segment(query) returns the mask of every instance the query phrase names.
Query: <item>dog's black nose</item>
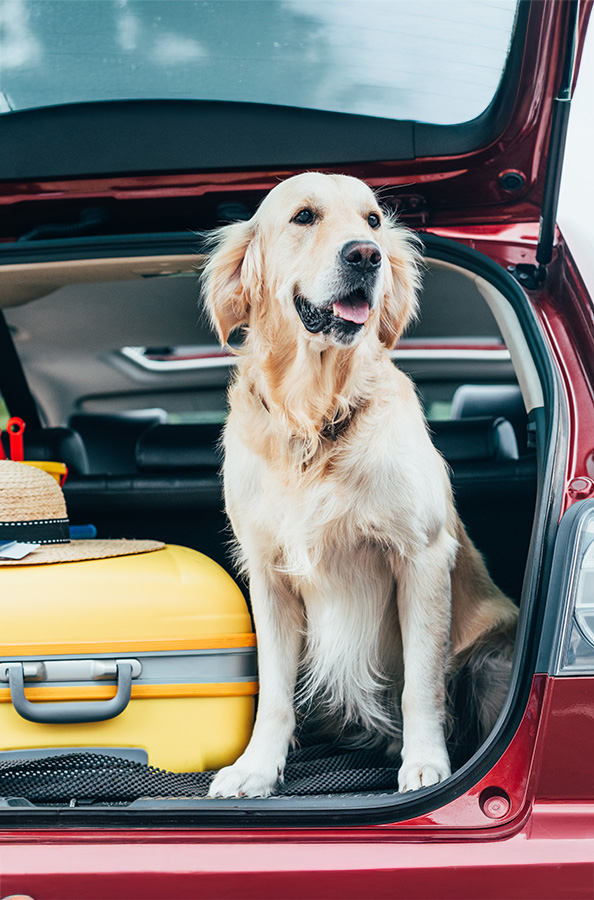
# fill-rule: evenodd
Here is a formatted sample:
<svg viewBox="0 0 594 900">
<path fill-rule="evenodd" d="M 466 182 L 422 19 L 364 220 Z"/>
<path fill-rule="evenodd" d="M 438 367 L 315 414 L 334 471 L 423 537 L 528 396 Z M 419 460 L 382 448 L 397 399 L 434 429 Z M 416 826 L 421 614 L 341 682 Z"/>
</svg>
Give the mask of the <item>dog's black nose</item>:
<svg viewBox="0 0 594 900">
<path fill-rule="evenodd" d="M 381 253 L 379 247 L 373 241 L 360 241 L 355 240 L 347 242 L 342 248 L 340 254 L 343 261 L 349 266 L 361 271 L 376 269 L 381 265 Z"/>
</svg>

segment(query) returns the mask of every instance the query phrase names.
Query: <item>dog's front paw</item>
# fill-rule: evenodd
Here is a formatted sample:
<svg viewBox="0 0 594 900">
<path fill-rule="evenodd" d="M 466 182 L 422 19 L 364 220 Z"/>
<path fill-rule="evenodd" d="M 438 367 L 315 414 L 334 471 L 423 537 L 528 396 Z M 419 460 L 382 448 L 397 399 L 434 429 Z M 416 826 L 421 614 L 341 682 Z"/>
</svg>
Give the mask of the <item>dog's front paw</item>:
<svg viewBox="0 0 594 900">
<path fill-rule="evenodd" d="M 398 774 L 399 792 L 408 792 L 442 782 L 450 776 L 451 770 L 447 757 L 438 756 L 437 758 L 423 761 L 404 760 Z"/>
<path fill-rule="evenodd" d="M 240 761 L 231 766 L 221 769 L 214 778 L 209 789 L 209 797 L 216 798 L 251 797 L 268 797 L 273 791 L 281 773 L 277 767 L 271 769 L 267 767 L 253 768 Z"/>
</svg>

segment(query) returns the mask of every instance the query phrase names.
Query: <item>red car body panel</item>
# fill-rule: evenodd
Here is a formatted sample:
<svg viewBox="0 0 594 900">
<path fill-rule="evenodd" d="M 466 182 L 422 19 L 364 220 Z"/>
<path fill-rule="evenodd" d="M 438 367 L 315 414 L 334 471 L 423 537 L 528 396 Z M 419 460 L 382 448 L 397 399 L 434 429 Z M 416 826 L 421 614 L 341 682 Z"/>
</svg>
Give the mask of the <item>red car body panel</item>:
<svg viewBox="0 0 594 900">
<path fill-rule="evenodd" d="M 37 845 L 33 854 L 29 845 L 13 843 L 3 851 L 2 891 L 27 890 L 35 900 L 154 900 L 202 898 L 206 900 L 264 900 L 302 900 L 306 896 L 321 900 L 356 900 L 362 898 L 416 900 L 475 900 L 479 897 L 500 900 L 544 900 L 550 898 L 591 898 L 593 877 L 592 840 L 579 827 L 569 834 L 567 816 L 560 823 L 551 804 L 542 804 L 522 830 L 511 839 L 475 845 L 454 841 L 431 845 L 424 843 L 395 843 L 388 837 L 374 840 L 362 835 L 324 835 L 312 840 L 311 832 L 252 836 L 247 844 L 243 835 L 210 834 L 206 840 L 194 835 L 177 837 L 174 843 L 151 834 L 132 844 L 111 843 L 86 845 L 73 838 L 57 846 Z M 592 811 L 583 805 L 579 814 L 592 820 Z M 26 879 L 12 873 L 29 871 Z"/>
<path fill-rule="evenodd" d="M 568 803 L 594 801 L 594 779 L 591 762 L 592 758 L 586 749 L 594 746 L 594 679 L 589 677 L 551 679 L 547 700 L 546 723 L 543 734 L 537 788 L 537 798 L 553 801 L 563 801 L 563 807 Z"/>
</svg>

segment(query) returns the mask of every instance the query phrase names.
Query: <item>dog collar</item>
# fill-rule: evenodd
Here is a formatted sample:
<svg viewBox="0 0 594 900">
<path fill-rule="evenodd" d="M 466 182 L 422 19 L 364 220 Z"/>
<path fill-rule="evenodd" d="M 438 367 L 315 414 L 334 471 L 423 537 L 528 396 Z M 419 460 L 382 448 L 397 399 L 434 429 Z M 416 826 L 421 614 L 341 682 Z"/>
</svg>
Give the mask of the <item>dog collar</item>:
<svg viewBox="0 0 594 900">
<path fill-rule="evenodd" d="M 345 432 L 350 426 L 359 407 L 351 407 L 347 416 L 342 419 L 338 419 L 334 418 L 329 422 L 324 425 L 320 432 L 321 437 L 329 439 L 335 442 L 341 434 Z"/>
<path fill-rule="evenodd" d="M 320 437 L 331 440 L 335 442 L 341 434 L 343 434 L 350 426 L 356 414 L 360 408 L 359 406 L 349 407 L 349 414 L 345 417 L 341 419 L 334 418 L 324 424 L 320 431 Z M 270 414 L 270 409 L 266 401 L 261 395 L 257 394 L 257 396 L 265 410 Z"/>
</svg>

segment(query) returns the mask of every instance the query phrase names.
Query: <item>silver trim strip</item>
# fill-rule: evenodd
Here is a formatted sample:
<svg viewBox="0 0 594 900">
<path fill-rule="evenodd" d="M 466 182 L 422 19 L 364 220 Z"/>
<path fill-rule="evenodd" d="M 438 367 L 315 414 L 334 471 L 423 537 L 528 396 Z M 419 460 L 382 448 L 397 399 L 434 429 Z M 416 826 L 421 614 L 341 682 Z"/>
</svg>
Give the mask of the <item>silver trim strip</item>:
<svg viewBox="0 0 594 900">
<path fill-rule="evenodd" d="M 393 359 L 421 359 L 429 361 L 451 360 L 462 361 L 505 362 L 511 359 L 509 350 L 505 349 L 490 350 L 468 349 L 464 348 L 456 349 L 399 349 L 391 351 L 389 355 Z"/>
<path fill-rule="evenodd" d="M 389 352 L 390 358 L 397 360 L 453 361 L 506 362 L 510 360 L 510 352 L 506 349 L 495 349 L 491 350 L 460 348 L 437 349 L 425 348 L 400 348 Z M 142 352 L 142 348 L 124 347 L 119 352 L 129 360 L 143 369 L 155 373 L 163 373 L 221 368 L 230 368 L 238 362 L 238 358 L 234 356 L 216 356 L 191 359 L 162 361 L 147 359 Z"/>
<path fill-rule="evenodd" d="M 129 347 L 120 348 L 119 353 L 146 371 L 162 373 L 217 368 L 229 368 L 237 362 L 237 358 L 232 356 L 216 356 L 193 359 L 162 361 L 147 359 L 142 352 L 143 348 Z"/>
<path fill-rule="evenodd" d="M 124 660 L 133 664 L 135 684 L 173 684 L 196 683 L 211 684 L 257 680 L 257 653 L 255 648 L 245 648 L 248 652 L 229 650 L 221 652 L 216 650 L 199 652 L 148 654 L 138 654 L 134 660 Z M 50 658 L 0 660 L 0 692 L 2 688 L 1 682 L 7 680 L 3 673 L 15 665 L 23 667 L 26 680 L 32 686 L 90 684 L 100 682 L 104 684 L 115 683 L 116 677 L 115 663 L 122 660 L 113 656 L 102 657 Z"/>
</svg>

